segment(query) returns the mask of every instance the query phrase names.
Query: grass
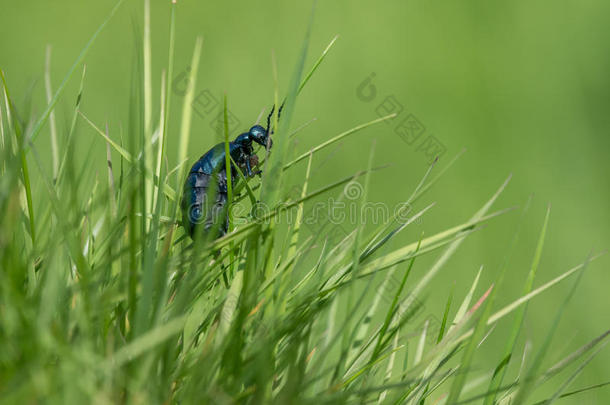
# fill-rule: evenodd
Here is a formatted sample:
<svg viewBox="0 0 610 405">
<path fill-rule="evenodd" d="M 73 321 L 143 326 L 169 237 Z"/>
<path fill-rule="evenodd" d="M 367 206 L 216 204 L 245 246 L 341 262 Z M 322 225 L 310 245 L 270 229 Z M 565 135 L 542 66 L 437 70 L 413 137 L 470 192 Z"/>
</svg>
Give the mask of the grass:
<svg viewBox="0 0 610 405">
<path fill-rule="evenodd" d="M 85 68 L 78 95 L 64 95 L 66 84 L 81 66 L 87 51 L 121 4 L 120 0 L 86 45 L 53 95 L 49 75 L 45 83 L 49 103 L 39 118 L 29 122 L 19 115 L 9 89 L 10 80 L 2 74 L 0 117 L 2 166 L 0 184 L 0 371 L 0 403 L 353 403 L 528 403 L 542 384 L 552 380 L 557 388 L 546 404 L 607 384 L 567 390 L 573 380 L 607 341 L 607 331 L 547 369 L 543 361 L 554 331 L 586 267 L 598 256 L 589 255 L 581 264 L 534 289 L 550 215 L 549 207 L 522 295 L 501 309 L 495 309 L 495 293 L 502 284 L 504 269 L 495 283 L 479 291 L 480 271 L 466 297 L 447 296 L 439 330 L 414 324 L 429 284 L 469 235 L 510 209 L 491 210 L 509 181 L 504 182 L 472 217 L 433 235 L 423 235 L 409 244 L 395 247 L 396 236 L 432 208 L 432 204 L 402 222 L 396 217 L 372 231 L 362 224 L 337 242 L 323 236 L 303 239 L 304 206 L 323 194 L 345 199 L 347 186 L 360 179 L 365 186 L 357 204 L 366 203 L 370 177 L 384 175 L 372 166 L 372 153 L 367 169 L 310 192 L 311 168 L 321 149 L 394 116 L 389 116 L 359 124 L 289 161 L 291 119 L 298 97 L 335 43 L 335 36 L 305 76 L 310 24 L 292 78 L 280 124 L 275 113 L 274 152 L 265 157 L 263 181 L 241 177 L 231 188 L 232 211 L 241 204 L 249 214 L 242 222 L 231 221 L 231 232 L 218 240 L 189 240 L 180 226 L 179 195 L 187 166 L 193 97 L 202 45 L 199 38 L 193 51 L 189 83 L 182 109 L 176 159 L 166 154 L 168 122 L 179 115 L 170 111 L 167 78 L 172 77 L 176 3 L 171 4 L 168 69 L 161 78 L 158 120 L 153 115 L 149 2 L 145 1 L 144 33 L 134 66 L 128 133 L 110 133 L 91 121 L 81 109 Z M 506 371 L 531 354 L 517 352 L 517 342 L 529 301 L 573 275 L 577 277 L 571 291 L 559 308 L 544 344 L 516 377 Z M 100 180 L 88 167 L 76 167 L 70 156 L 78 149 L 76 133 L 91 129 L 105 141 L 106 149 L 90 151 L 108 156 L 107 180 Z M 475 351 L 496 325 L 513 316 L 513 325 L 504 349 L 483 372 L 474 366 Z M 453 163 L 454 159 L 430 179 L 438 163 L 432 164 L 405 204 L 422 199 Z M 52 118 L 60 97 L 76 97 L 71 127 L 60 130 Z M 306 159 L 308 164 L 298 196 L 288 199 L 285 173 Z M 53 139 L 53 170 L 49 174 L 35 142 L 48 124 Z M 410 275 L 423 255 L 437 258 L 418 281 Z M 286 226 L 278 221 L 286 210 L 296 211 L 295 221 Z M 32 190 L 30 173 L 34 170 L 43 186 Z M 264 202 L 269 210 L 254 216 L 256 200 Z M 225 142 L 228 138 L 226 97 L 224 98 Z M 563 371 L 571 373 L 565 381 L 556 381 Z M 508 247 L 503 270 L 514 252 Z M 319 256 L 314 260 L 304 260 L 312 251 Z M 515 229 L 515 241 L 526 209 Z M 454 300 L 462 303 L 454 310 Z"/>
</svg>

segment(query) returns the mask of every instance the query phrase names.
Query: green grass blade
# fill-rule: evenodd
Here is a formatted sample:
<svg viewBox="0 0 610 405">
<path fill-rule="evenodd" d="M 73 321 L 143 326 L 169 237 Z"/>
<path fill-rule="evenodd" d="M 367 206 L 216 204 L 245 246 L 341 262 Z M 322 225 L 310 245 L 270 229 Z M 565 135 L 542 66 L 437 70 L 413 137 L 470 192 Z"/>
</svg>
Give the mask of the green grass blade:
<svg viewBox="0 0 610 405">
<path fill-rule="evenodd" d="M 366 342 L 366 337 L 369 333 L 372 325 L 371 325 L 380 303 L 383 295 L 387 293 L 387 287 L 396 269 L 391 267 L 382 283 L 379 287 L 370 305 L 366 315 L 360 324 L 347 356 L 348 360 L 348 366 L 345 375 L 353 374 L 356 370 L 362 366 L 362 361 L 364 361 L 364 357 L 367 353 L 363 349 Z M 369 341 L 369 343 L 371 353 L 373 349 Z M 378 335 L 379 331 L 375 334 Z"/>
<path fill-rule="evenodd" d="M 228 123 L 227 106 L 227 97 L 225 92 L 223 99 L 223 108 L 224 138 L 225 160 L 225 168 L 227 180 L 227 191 L 228 199 L 227 204 L 230 206 L 233 202 L 233 195 L 232 188 L 233 190 L 232 180 L 230 147 L 229 146 L 230 142 L 229 137 Z M 229 223 L 229 233 L 232 229 L 231 210 L 229 209 L 228 215 Z"/>
<path fill-rule="evenodd" d="M 576 266 L 537 288 L 533 290 L 529 293 L 512 302 L 496 312 L 489 318 L 488 325 L 492 324 L 498 321 L 519 307 L 546 290 L 562 281 L 573 274 L 585 268 L 585 262 Z M 599 254 L 590 258 L 590 262 L 602 256 L 604 254 Z"/>
<path fill-rule="evenodd" d="M 14 107 L 6 81 L 4 73 L 1 69 L 0 72 L 0 76 L 2 80 L 4 91 L 8 106 L 7 114 L 13 117 L 12 121 L 16 138 L 21 164 L 22 180 L 26 195 L 26 202 L 28 214 L 30 236 L 32 245 L 35 249 L 36 243 L 36 232 L 34 211 L 29 171 L 26 155 L 27 151 L 25 148 L 22 131 L 13 109 Z M 34 279 L 30 278 L 30 283 L 35 283 Z"/>
<path fill-rule="evenodd" d="M 86 73 L 86 65 L 83 65 L 83 69 L 76 99 L 75 107 L 73 112 L 72 119 L 65 143 L 66 147 L 62 158 L 60 164 L 57 177 L 59 182 L 62 177 L 66 163 L 68 158 L 69 152 L 72 148 L 70 147 L 76 127 L 76 125 L 80 109 L 80 107 L 83 97 L 84 85 L 84 81 Z"/>
<path fill-rule="evenodd" d="M 303 219 L 304 205 L 303 201 L 297 207 L 297 211 L 291 233 L 287 256 L 291 257 L 296 254 L 296 251 L 298 247 L 299 234 Z M 303 184 L 301 191 L 301 198 L 305 198 L 307 194 L 308 184 L 310 180 L 312 162 L 313 160 L 313 154 L 310 154 Z"/>
<path fill-rule="evenodd" d="M 429 323 L 429 320 L 425 320 L 424 326 L 420 336 L 418 342 L 414 356 L 413 364 L 418 365 L 421 361 L 423 357 L 424 350 L 426 339 L 427 331 Z"/>
<path fill-rule="evenodd" d="M 53 174 L 53 182 L 57 180 L 59 165 L 59 150 L 57 140 L 57 129 L 54 111 L 51 111 L 49 117 L 50 138 L 51 144 L 51 150 Z M 45 87 L 45 92 L 48 104 L 52 101 L 52 87 L 50 74 L 51 54 L 51 46 L 47 44 L 45 62 L 45 73 L 44 77 Z"/>
<path fill-rule="evenodd" d="M 79 110 L 78 113 L 91 127 L 91 128 L 116 150 L 127 162 L 135 166 L 135 168 L 140 169 L 142 165 L 134 165 L 137 163 L 137 159 L 133 157 L 131 153 L 121 146 L 115 141 L 110 138 L 107 134 L 98 127 L 86 116 Z M 163 183 L 162 188 L 165 195 L 171 200 L 176 201 L 176 192 L 167 183 Z M 155 175 L 150 171 L 145 169 L 146 170 L 145 175 L 150 178 L 156 179 Z"/>
<path fill-rule="evenodd" d="M 523 305 L 517 313 L 508 339 L 505 348 L 501 362 L 496 369 L 490 382 L 489 391 L 492 392 L 500 387 L 504 378 L 511 357 L 525 317 L 525 313 L 527 309 L 527 305 Z M 550 206 L 547 210 L 532 263 L 523 291 L 523 295 L 530 293 L 533 287 L 533 284 L 541 258 L 550 215 Z M 496 398 L 493 395 L 485 399 L 485 405 L 493 404 Z"/>
<path fill-rule="evenodd" d="M 492 314 L 487 321 L 487 325 L 492 325 L 511 313 L 521 306 L 548 289 L 564 280 L 564 279 L 585 268 L 585 263 L 582 263 L 565 272 L 537 288 L 528 294 L 521 297 Z M 457 339 L 460 342 L 465 340 L 472 336 L 473 330 L 469 330 Z M 602 256 L 603 253 L 591 257 L 588 261 L 592 261 Z"/>
<path fill-rule="evenodd" d="M 395 212 L 391 220 L 386 224 L 381 224 L 375 232 L 371 233 L 371 236 L 364 249 L 365 253 L 371 250 L 376 241 L 378 241 L 385 232 L 398 220 L 398 216 L 403 212 L 399 211 Z M 436 163 L 436 159 L 428 168 L 419 183 L 410 197 L 406 201 L 403 205 L 404 209 L 411 210 L 411 205 L 413 198 L 418 192 L 425 182 L 432 170 Z M 396 232 L 397 233 L 405 227 L 399 227 L 398 229 L 391 233 L 386 236 L 386 239 L 393 236 Z"/>
<path fill-rule="evenodd" d="M 223 96 L 223 113 L 224 139 L 225 161 L 225 169 L 227 185 L 227 214 L 228 232 L 233 231 L 233 218 L 232 214 L 233 196 L 233 187 L 232 180 L 231 159 L 228 123 L 227 100 L 226 92 Z M 234 257 L 234 244 L 230 244 L 229 247 L 230 252 L 229 257 L 229 273 L 232 273 Z M 238 167 L 236 171 L 240 171 Z"/>
<path fill-rule="evenodd" d="M 574 395 L 592 390 L 602 388 L 610 385 L 610 381 L 602 383 L 598 384 L 597 384 L 583 388 L 578 389 L 567 393 L 562 394 L 557 398 L 560 399 L 570 397 Z M 541 405 L 545 404 L 548 400 L 544 400 L 544 401 L 537 402 L 532 405 Z"/>
<path fill-rule="evenodd" d="M 434 264 L 428 272 L 423 277 L 413 290 L 411 296 L 416 297 L 420 295 L 422 290 L 430 281 L 454 253 L 463 241 L 463 239 L 457 239 L 449 246 L 443 254 Z M 482 220 L 487 212 L 505 188 L 510 180 L 510 175 L 509 178 L 505 181 L 491 198 L 486 203 L 471 219 L 472 222 L 476 222 Z M 401 306 L 401 308 L 408 308 L 412 301 L 406 301 Z"/>
<path fill-rule="evenodd" d="M 200 59 L 202 43 L 202 38 L 198 37 L 195 44 L 190 67 L 190 71 L 187 88 L 183 101 L 180 131 L 180 135 L 178 141 L 178 162 L 183 162 L 187 160 L 187 152 L 190 136 L 192 113 L 192 102 L 193 102 Z M 184 180 L 185 170 L 183 165 L 178 170 L 178 174 L 176 180 L 175 190 L 180 190 L 181 184 Z M 176 211 L 178 207 L 178 204 L 176 204 Z"/>
<path fill-rule="evenodd" d="M 310 151 L 299 156 L 295 159 L 288 163 L 284 165 L 283 170 L 287 170 L 288 169 L 297 163 L 307 158 L 310 154 L 314 154 L 319 151 L 349 136 L 371 126 L 384 121 L 394 118 L 397 115 L 394 113 L 368 122 L 357 126 L 334 137 L 318 145 L 310 150 Z"/>
<path fill-rule="evenodd" d="M 476 288 L 478 284 L 483 268 L 483 266 L 481 266 L 469 291 L 463 301 L 456 314 L 452 325 L 449 329 L 449 332 L 456 325 L 461 322 L 465 315 L 469 307 Z"/>
<path fill-rule="evenodd" d="M 246 191 L 252 205 L 255 205 L 257 200 L 252 189 L 248 184 L 248 180 L 243 173 L 235 161 L 231 158 L 229 153 L 230 162 L 231 161 L 233 165 L 236 169 L 236 171 L 243 184 L 246 189 Z"/>
<path fill-rule="evenodd" d="M 398 349 L 399 333 L 396 333 L 392 345 L 391 354 L 388 361 L 384 378 L 384 384 L 388 384 L 390 382 L 393 372 L 396 355 Z M 387 395 L 388 391 L 384 389 L 379 395 L 377 403 L 380 404 L 384 401 Z"/>
<path fill-rule="evenodd" d="M 551 398 L 544 402 L 547 405 L 554 403 L 563 393 L 572 382 L 580 375 L 583 370 L 596 356 L 605 346 L 608 342 L 605 342 L 596 350 L 575 370 L 566 380 L 556 391 Z"/>
<path fill-rule="evenodd" d="M 477 347 L 485 329 L 487 319 L 491 310 L 492 297 L 488 300 L 487 298 L 491 292 L 494 286 L 492 285 L 484 295 L 483 313 L 476 324 L 473 335 L 467 345 L 463 355 L 462 360 L 459 365 L 458 372 L 451 386 L 450 392 L 446 403 L 452 404 L 457 402 L 461 393 L 464 389 L 474 356 Z M 477 305 L 477 306 L 481 306 L 481 299 Z"/>
<path fill-rule="evenodd" d="M 144 354 L 173 336 L 179 333 L 183 330 L 186 319 L 186 315 L 172 320 L 164 324 L 158 326 L 132 341 L 113 354 L 110 358 L 103 363 L 104 368 L 111 370 L 116 369 Z"/>
<path fill-rule="evenodd" d="M 592 257 L 589 254 L 583 265 L 583 270 L 579 273 L 568 294 L 564 300 L 560 305 L 558 309 L 555 317 L 540 348 L 520 386 L 515 398 L 515 403 L 520 403 L 524 402 L 530 393 L 536 377 L 548 350 L 555 332 L 566 308 L 569 302 L 573 296 L 580 281 Z"/>
<path fill-rule="evenodd" d="M 306 75 L 301 82 L 298 89 L 297 94 L 300 93 L 319 66 L 325 58 L 327 54 L 330 50 L 340 35 L 336 35 L 327 46 L 324 50 L 321 55 L 318 59 L 314 64 L 311 69 Z"/>
<path fill-rule="evenodd" d="M 575 361 L 580 358 L 586 353 L 605 340 L 610 334 L 610 330 L 607 330 L 599 336 L 594 339 L 581 347 L 571 354 L 565 358 L 560 361 L 545 372 L 544 377 L 546 379 L 550 378 L 559 373 Z"/>
<path fill-rule="evenodd" d="M 427 184 L 418 189 L 411 199 L 411 203 L 415 202 L 422 196 L 436 183 L 440 180 L 440 179 L 466 151 L 466 149 L 462 149 L 435 177 Z"/>
<path fill-rule="evenodd" d="M 418 242 L 414 242 L 376 259 L 373 259 L 363 264 L 361 274 L 370 273 L 384 269 L 407 260 L 411 257 Z M 475 227 L 489 220 L 502 215 L 512 210 L 508 209 L 495 212 L 489 215 L 483 216 L 476 220 L 472 220 L 457 226 L 453 227 L 429 237 L 423 239 L 422 244 L 424 248 L 447 239 L 463 233 L 465 235 Z M 337 278 L 342 277 L 339 274 Z"/>
<path fill-rule="evenodd" d="M 412 216 L 406 221 L 381 239 L 375 242 L 376 237 L 372 239 L 370 244 L 366 247 L 361 255 L 360 260 L 363 261 L 372 255 L 380 248 L 396 236 L 409 225 L 413 223 L 421 217 L 430 209 L 435 205 L 435 203 L 431 203 L 423 209 L 416 214 Z"/>
<path fill-rule="evenodd" d="M 455 283 L 454 286 L 451 291 L 447 300 L 440 327 L 438 336 L 436 341 L 438 345 L 439 342 L 440 343 L 443 338 L 447 323 L 448 317 L 452 302 L 454 293 Z"/>
<path fill-rule="evenodd" d="M 161 171 L 162 167 L 162 163 L 165 157 L 165 144 L 166 140 L 165 133 L 165 121 L 166 117 L 165 113 L 167 92 L 166 87 L 166 81 L 165 72 L 162 73 L 161 80 L 159 125 L 158 131 L 159 135 L 157 146 L 157 152 L 155 170 L 155 179 L 152 203 L 152 207 L 156 207 L 160 188 L 161 190 L 162 175 Z"/>
</svg>

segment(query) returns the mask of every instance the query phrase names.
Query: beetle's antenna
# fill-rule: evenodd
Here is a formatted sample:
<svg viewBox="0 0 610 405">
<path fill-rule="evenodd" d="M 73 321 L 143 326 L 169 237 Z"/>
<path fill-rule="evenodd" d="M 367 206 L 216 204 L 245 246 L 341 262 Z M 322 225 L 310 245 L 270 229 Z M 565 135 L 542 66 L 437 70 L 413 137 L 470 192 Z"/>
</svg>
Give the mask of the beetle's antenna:
<svg viewBox="0 0 610 405">
<path fill-rule="evenodd" d="M 267 118 L 267 125 L 266 130 L 269 135 L 270 125 L 270 121 L 275 109 L 275 104 L 274 104 Z"/>
<path fill-rule="evenodd" d="M 283 101 L 278 111 L 278 121 L 279 121 L 281 114 L 281 113 L 283 109 L 285 104 L 285 100 Z"/>
<path fill-rule="evenodd" d="M 274 104 L 267 118 L 267 125 L 266 130 L 269 135 L 270 133 L 270 122 L 272 117 L 275 110 L 275 104 Z M 279 122 L 279 120 L 281 115 L 282 110 L 283 110 L 285 103 L 286 100 L 284 100 L 278 110 L 278 114 L 277 118 Z"/>
</svg>

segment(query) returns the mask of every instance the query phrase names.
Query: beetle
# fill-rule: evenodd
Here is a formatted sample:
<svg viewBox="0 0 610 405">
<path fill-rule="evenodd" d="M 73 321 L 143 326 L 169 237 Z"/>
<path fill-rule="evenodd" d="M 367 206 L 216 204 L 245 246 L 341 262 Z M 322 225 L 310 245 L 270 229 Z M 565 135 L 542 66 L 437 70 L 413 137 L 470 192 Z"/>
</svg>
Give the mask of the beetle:
<svg viewBox="0 0 610 405">
<path fill-rule="evenodd" d="M 228 197 L 226 162 L 225 143 L 219 143 L 203 154 L 191 168 L 184 184 L 181 203 L 182 217 L 182 224 L 188 234 L 194 239 L 196 231 L 205 233 L 214 232 L 214 235 L 208 235 L 215 238 L 225 235 L 228 229 L 228 219 L 226 208 Z M 256 124 L 247 131 L 237 136 L 234 141 L 229 142 L 229 151 L 232 161 L 230 167 L 232 185 L 236 183 L 238 172 L 233 162 L 237 164 L 240 170 L 245 170 L 245 176 L 250 177 L 262 174 L 261 170 L 253 171 L 252 168 L 258 165 L 258 157 L 254 152 L 253 141 L 269 150 L 272 145 L 270 126 L 270 120 L 275 109 L 274 105 L 267 119 L 267 128 Z M 278 110 L 278 120 L 283 107 L 283 103 Z M 216 187 L 215 191 L 209 187 Z"/>
</svg>

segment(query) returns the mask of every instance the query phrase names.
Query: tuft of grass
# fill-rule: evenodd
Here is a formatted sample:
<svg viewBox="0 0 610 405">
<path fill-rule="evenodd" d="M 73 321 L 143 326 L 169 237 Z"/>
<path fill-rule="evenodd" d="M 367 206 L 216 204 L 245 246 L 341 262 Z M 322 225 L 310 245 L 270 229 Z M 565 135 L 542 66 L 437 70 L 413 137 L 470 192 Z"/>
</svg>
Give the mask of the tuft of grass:
<svg viewBox="0 0 610 405">
<path fill-rule="evenodd" d="M 65 94 L 66 85 L 103 29 L 122 4 L 120 0 L 88 42 L 53 95 L 46 66 L 48 104 L 37 119 L 25 123 L 18 114 L 3 71 L 0 110 L 0 346 L 0 403 L 371 403 L 526 403 L 540 385 L 569 372 L 545 403 L 606 386 L 607 382 L 569 391 L 568 387 L 607 342 L 608 330 L 545 370 L 542 361 L 573 290 L 562 304 L 544 342 L 531 363 L 513 382 L 503 385 L 511 360 L 522 356 L 516 348 L 527 306 L 537 296 L 575 274 L 578 280 L 597 254 L 539 287 L 534 286 L 549 221 L 548 211 L 522 296 L 496 310 L 495 298 L 515 243 L 511 244 L 499 278 L 483 292 L 479 291 L 480 270 L 464 298 L 453 291 L 443 301 L 442 323 L 437 334 L 429 322 L 415 323 L 430 282 L 442 270 L 469 235 L 513 209 L 493 209 L 508 180 L 470 218 L 453 222 L 443 230 L 400 245 L 395 237 L 434 207 L 432 202 L 403 222 L 397 215 L 372 231 L 361 223 L 337 242 L 325 231 L 306 239 L 301 234 L 306 206 L 322 195 L 346 199 L 346 186 L 361 179 L 365 186 L 357 204 L 366 204 L 369 183 L 378 173 L 371 156 L 367 169 L 311 190 L 312 168 L 322 149 L 394 117 L 390 115 L 355 126 L 288 160 L 294 132 L 291 119 L 300 95 L 328 55 L 337 38 L 333 38 L 308 71 L 306 67 L 313 13 L 288 90 L 281 121 L 274 113 L 274 151 L 266 157 L 262 182 L 239 175 L 235 184 L 230 184 L 230 232 L 218 240 L 188 240 L 180 226 L 179 198 L 185 176 L 191 127 L 191 109 L 202 46 L 200 37 L 195 42 L 187 91 L 179 120 L 178 155 L 167 156 L 168 126 L 179 114 L 171 114 L 167 81 L 172 77 L 177 3 L 170 4 L 168 66 L 160 78 L 159 106 L 153 102 L 149 0 L 145 0 L 143 37 L 134 62 L 130 115 L 126 134 L 92 122 L 80 105 L 86 95 L 84 65 L 78 94 Z M 478 347 L 499 321 L 514 313 L 515 319 L 506 346 L 482 373 L 474 367 Z M 409 206 L 423 198 L 457 160 L 458 155 L 429 179 L 439 163 L 431 164 L 405 204 Z M 92 143 L 84 156 L 103 155 L 108 166 L 100 175 L 88 166 L 76 167 L 71 157 L 83 147 L 77 140 L 98 138 L 104 142 Z M 35 140 L 49 121 L 53 146 L 51 174 L 45 170 Z M 73 118 L 68 128 L 60 128 L 53 120 L 55 109 L 62 96 L 75 99 Z M 306 159 L 308 168 L 296 196 L 284 197 L 289 192 L 284 173 Z M 226 95 L 224 101 L 225 146 L 229 145 Z M 421 256 L 436 257 L 430 268 L 422 267 Z M 287 212 L 295 212 L 294 221 L 285 226 L 281 221 Z M 259 199 L 269 210 L 257 213 Z M 462 303 L 451 316 L 454 299 Z M 42 187 L 32 188 L 33 175 Z M 422 276 L 413 281 L 416 266 Z M 281 98 L 276 87 L 276 106 Z"/>
</svg>

